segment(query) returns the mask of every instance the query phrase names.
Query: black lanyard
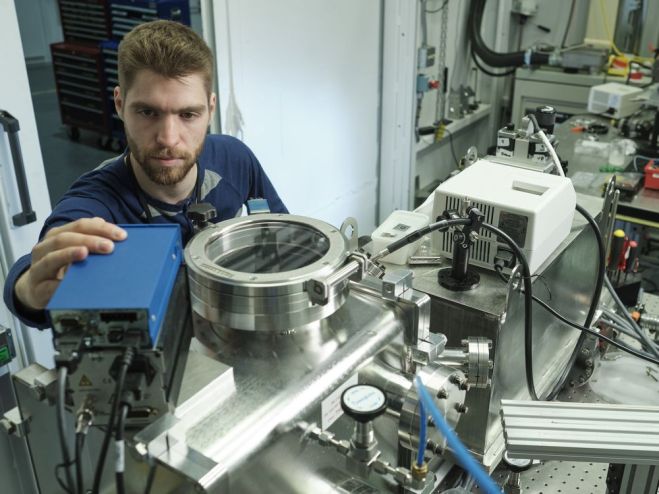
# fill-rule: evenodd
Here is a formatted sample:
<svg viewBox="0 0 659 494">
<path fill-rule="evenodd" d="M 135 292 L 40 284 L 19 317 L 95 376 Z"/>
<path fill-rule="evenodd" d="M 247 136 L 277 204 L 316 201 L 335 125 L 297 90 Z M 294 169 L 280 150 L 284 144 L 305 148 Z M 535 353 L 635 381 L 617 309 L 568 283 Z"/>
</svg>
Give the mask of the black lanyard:
<svg viewBox="0 0 659 494">
<path fill-rule="evenodd" d="M 130 153 L 125 156 L 125 162 L 131 174 L 134 184 L 136 196 L 148 223 L 152 223 L 153 217 L 151 213 L 150 208 L 145 195 L 138 182 L 131 164 Z M 198 204 L 201 198 L 201 187 L 202 183 L 201 178 L 201 171 L 199 166 L 197 163 L 197 174 L 194 192 L 194 203 Z"/>
</svg>

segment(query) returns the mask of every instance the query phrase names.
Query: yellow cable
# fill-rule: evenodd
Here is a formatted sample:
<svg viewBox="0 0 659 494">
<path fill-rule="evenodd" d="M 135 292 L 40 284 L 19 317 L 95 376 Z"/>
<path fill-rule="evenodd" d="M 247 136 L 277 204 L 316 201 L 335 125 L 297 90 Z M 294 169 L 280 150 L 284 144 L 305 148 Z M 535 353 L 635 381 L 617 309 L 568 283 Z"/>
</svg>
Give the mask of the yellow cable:
<svg viewBox="0 0 659 494">
<path fill-rule="evenodd" d="M 617 47 L 614 42 L 613 37 L 611 33 L 607 15 L 603 0 L 599 0 L 600 10 L 601 10 L 603 23 L 609 39 L 611 47 L 615 54 L 627 60 L 627 58 Z"/>
<path fill-rule="evenodd" d="M 659 223 L 648 220 L 645 220 L 625 215 L 616 214 L 616 219 L 622 221 L 629 222 L 646 226 L 653 228 L 659 228 Z"/>
</svg>

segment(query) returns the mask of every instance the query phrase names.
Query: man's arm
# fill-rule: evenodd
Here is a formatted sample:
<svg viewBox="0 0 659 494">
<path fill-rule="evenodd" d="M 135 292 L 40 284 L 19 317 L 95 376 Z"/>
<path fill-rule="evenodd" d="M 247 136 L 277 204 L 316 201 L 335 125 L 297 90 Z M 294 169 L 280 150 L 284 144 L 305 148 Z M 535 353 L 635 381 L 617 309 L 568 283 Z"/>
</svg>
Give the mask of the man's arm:
<svg viewBox="0 0 659 494">
<path fill-rule="evenodd" d="M 267 200 L 269 208 L 272 213 L 281 213 L 288 214 L 288 210 L 279 196 L 275 188 L 257 158 L 249 148 L 245 146 L 250 163 L 250 190 L 248 199 L 255 198 L 262 198 Z"/>
<path fill-rule="evenodd" d="M 29 254 L 19 259 L 12 267 L 6 279 L 3 296 L 5 303 L 12 313 L 29 326 L 44 328 L 49 326 L 44 309 L 55 291 L 70 264 L 84 259 L 91 253 L 103 254 L 112 252 L 115 241 L 123 240 L 126 235 L 124 230 L 111 223 L 112 217 L 111 212 L 98 201 L 79 198 L 66 198 L 58 204 L 45 223 L 41 233 L 41 238 Z"/>
</svg>

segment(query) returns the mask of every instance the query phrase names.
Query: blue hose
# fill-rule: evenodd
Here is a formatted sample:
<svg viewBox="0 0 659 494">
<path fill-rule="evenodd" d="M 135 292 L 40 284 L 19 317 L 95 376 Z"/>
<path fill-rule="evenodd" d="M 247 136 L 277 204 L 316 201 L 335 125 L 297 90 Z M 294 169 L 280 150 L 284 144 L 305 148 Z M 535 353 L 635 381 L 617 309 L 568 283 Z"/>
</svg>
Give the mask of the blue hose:
<svg viewBox="0 0 659 494">
<path fill-rule="evenodd" d="M 423 384 L 419 376 L 416 376 L 414 382 L 422 404 L 431 415 L 435 424 L 447 441 L 452 450 L 455 457 L 460 465 L 472 475 L 480 489 L 487 494 L 501 494 L 502 490 L 488 475 L 480 464 L 476 462 L 446 422 L 444 418 L 436 406 Z"/>
<path fill-rule="evenodd" d="M 417 457 L 417 466 L 420 467 L 424 464 L 424 456 L 426 447 L 427 439 L 427 416 L 425 408 L 422 402 L 419 402 L 420 425 L 419 436 L 419 441 Z"/>
</svg>

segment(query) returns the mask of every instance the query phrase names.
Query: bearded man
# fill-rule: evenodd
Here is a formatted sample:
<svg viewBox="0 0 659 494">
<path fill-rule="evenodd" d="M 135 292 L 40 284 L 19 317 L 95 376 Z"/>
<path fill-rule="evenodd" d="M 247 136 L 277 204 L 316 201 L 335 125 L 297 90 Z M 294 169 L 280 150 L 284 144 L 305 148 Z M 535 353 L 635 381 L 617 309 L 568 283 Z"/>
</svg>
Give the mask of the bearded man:
<svg viewBox="0 0 659 494">
<path fill-rule="evenodd" d="M 126 232 L 116 224 L 159 223 L 175 223 L 180 225 L 184 244 L 193 235 L 193 224 L 186 214 L 190 206 L 201 202 L 210 203 L 217 211 L 216 221 L 232 218 L 239 214 L 247 201 L 254 198 L 266 198 L 271 212 L 288 212 L 255 156 L 241 141 L 225 135 L 208 135 L 207 131 L 217 100 L 213 91 L 213 55 L 206 43 L 188 27 L 172 21 L 155 21 L 135 27 L 120 43 L 118 57 L 119 86 L 114 89 L 114 103 L 126 130 L 127 148 L 122 155 L 102 163 L 98 168 L 80 177 L 61 199 L 45 222 L 39 241 L 29 254 L 19 259 L 12 268 L 5 282 L 4 299 L 8 308 L 29 326 L 44 328 L 49 326 L 45 309 L 69 264 L 85 259 L 90 253 L 105 254 L 112 252 L 115 242 L 126 238 Z"/>
</svg>

